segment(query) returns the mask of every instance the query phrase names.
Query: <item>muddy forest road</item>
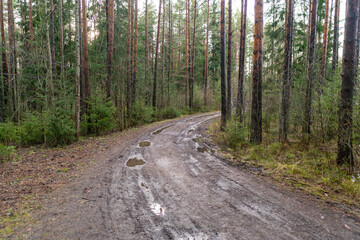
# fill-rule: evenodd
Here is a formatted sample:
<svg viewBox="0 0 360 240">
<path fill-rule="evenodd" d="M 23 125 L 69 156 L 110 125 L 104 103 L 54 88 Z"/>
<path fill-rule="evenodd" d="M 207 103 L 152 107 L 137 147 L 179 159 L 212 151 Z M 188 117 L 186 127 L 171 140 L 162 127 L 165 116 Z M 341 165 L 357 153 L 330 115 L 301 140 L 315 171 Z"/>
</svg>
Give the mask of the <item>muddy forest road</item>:
<svg viewBox="0 0 360 240">
<path fill-rule="evenodd" d="M 32 239 L 114 239 L 133 240 L 152 239 L 156 240 L 167 239 L 290 239 L 360 239 L 360 226 L 357 220 L 334 210 L 327 205 L 314 200 L 304 194 L 292 192 L 270 183 L 267 179 L 241 170 L 229 165 L 219 158 L 200 141 L 201 131 L 208 122 L 218 117 L 218 113 L 198 115 L 171 121 L 152 129 L 148 127 L 136 136 L 129 137 L 127 143 L 120 147 L 117 157 L 102 162 L 98 167 L 81 179 L 67 190 L 52 196 L 42 214 L 37 227 L 32 228 L 27 238 Z"/>
</svg>

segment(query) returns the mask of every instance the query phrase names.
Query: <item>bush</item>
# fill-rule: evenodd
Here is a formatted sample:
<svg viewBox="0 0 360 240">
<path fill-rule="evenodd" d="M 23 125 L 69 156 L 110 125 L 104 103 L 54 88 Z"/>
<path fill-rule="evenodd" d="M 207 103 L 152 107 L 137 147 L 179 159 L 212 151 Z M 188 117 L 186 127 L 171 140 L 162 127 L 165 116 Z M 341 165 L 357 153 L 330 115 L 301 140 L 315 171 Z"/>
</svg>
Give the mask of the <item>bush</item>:
<svg viewBox="0 0 360 240">
<path fill-rule="evenodd" d="M 95 93 L 88 102 L 89 106 L 89 112 L 86 118 L 87 133 L 99 135 L 104 131 L 112 129 L 115 127 L 115 121 L 114 117 L 115 109 L 113 106 L 111 101 L 106 98 L 105 94 L 101 93 Z"/>
<path fill-rule="evenodd" d="M 26 145 L 33 144 L 39 144 L 44 143 L 44 126 L 42 118 L 40 114 L 36 112 L 32 112 L 34 113 L 26 113 L 25 116 L 24 120 L 22 122 L 20 130 L 20 135 L 21 143 Z"/>
<path fill-rule="evenodd" d="M 158 115 L 158 118 L 161 119 L 173 119 L 179 117 L 181 114 L 179 110 L 178 110 L 174 107 L 167 107 L 161 110 L 160 111 Z"/>
<path fill-rule="evenodd" d="M 20 139 L 19 138 L 19 127 L 17 126 L 12 122 L 7 122 L 5 123 L 0 123 L 0 142 L 4 144 L 4 145 L 8 145 L 15 144 L 19 143 Z"/>
<path fill-rule="evenodd" d="M 241 125 L 237 119 L 233 119 L 233 120 L 227 122 L 227 123 L 224 134 L 225 141 L 230 147 L 234 149 L 238 148 L 239 144 L 240 144 L 246 141 L 246 131 Z"/>
<path fill-rule="evenodd" d="M 144 102 L 140 100 L 141 101 L 136 101 L 132 106 L 130 110 L 130 125 L 133 126 L 137 126 L 152 123 L 154 120 L 154 111 L 152 106 L 147 106 Z"/>
<path fill-rule="evenodd" d="M 65 109 L 57 108 L 53 111 L 48 113 L 46 119 L 45 140 L 47 145 L 54 146 L 64 145 L 72 143 L 75 139 L 75 128 L 73 123 L 70 118 L 70 115 Z"/>
<path fill-rule="evenodd" d="M 1 144 L 0 145 L 0 162 L 5 162 L 9 160 L 14 156 L 16 151 L 15 152 L 15 147 L 13 146 L 5 146 Z"/>
</svg>

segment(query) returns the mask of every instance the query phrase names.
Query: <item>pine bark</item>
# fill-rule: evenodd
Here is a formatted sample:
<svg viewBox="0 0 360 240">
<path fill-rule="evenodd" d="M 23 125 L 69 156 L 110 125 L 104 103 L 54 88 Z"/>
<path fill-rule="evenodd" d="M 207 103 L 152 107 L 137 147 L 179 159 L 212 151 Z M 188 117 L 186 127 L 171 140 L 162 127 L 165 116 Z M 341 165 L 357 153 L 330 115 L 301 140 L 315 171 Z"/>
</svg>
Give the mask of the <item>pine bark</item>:
<svg viewBox="0 0 360 240">
<path fill-rule="evenodd" d="M 191 72 L 189 88 L 189 106 L 191 110 L 193 108 L 194 82 L 195 61 L 195 48 L 196 30 L 196 24 L 197 6 L 197 2 L 198 1 L 194 0 L 194 6 L 193 27 L 193 37 L 192 44 L 191 63 Z"/>
<path fill-rule="evenodd" d="M 188 47 L 188 11 L 189 8 L 188 3 L 190 1 L 186 0 L 186 10 L 185 27 L 185 64 L 186 62 L 185 67 L 186 77 L 184 83 L 185 102 L 185 105 L 189 104 L 188 103 L 188 84 L 189 74 L 188 70 L 189 66 Z"/>
<path fill-rule="evenodd" d="M 338 141 L 337 164 L 340 165 L 347 165 L 348 170 L 352 171 L 354 166 L 353 143 L 353 97 L 355 77 L 355 66 L 356 68 L 355 50 L 357 37 L 359 10 L 358 12 L 359 4 L 359 0 L 346 0 L 346 14 L 343 57 L 343 68 L 340 105 L 339 109 L 338 134 Z"/>
<path fill-rule="evenodd" d="M 204 105 L 207 106 L 207 101 L 208 79 L 208 66 L 209 44 L 209 14 L 210 8 L 209 4 L 210 0 L 207 0 L 207 15 L 206 40 L 206 45 L 205 62 L 205 68 L 204 85 Z"/>
<path fill-rule="evenodd" d="M 18 120 L 18 114 L 16 114 L 16 105 L 17 93 L 16 89 L 17 85 L 17 69 L 16 48 L 15 33 L 14 18 L 12 0 L 8 0 L 8 27 L 9 49 L 9 79 L 8 98 L 9 102 L 8 107 L 9 105 L 10 119 L 14 118 L 15 122 L 19 121 Z"/>
<path fill-rule="evenodd" d="M 321 71 L 321 75 L 320 80 L 321 84 L 324 84 L 325 82 L 325 77 L 327 54 L 327 48 L 328 40 L 327 42 L 328 32 L 329 13 L 329 0 L 326 0 L 325 5 L 325 17 L 324 28 L 323 43 L 322 54 Z"/>
<path fill-rule="evenodd" d="M 226 114 L 227 120 L 229 120 L 231 119 L 231 107 L 232 103 L 231 90 L 232 90 L 231 85 L 231 80 L 232 60 L 232 0 L 229 0 L 228 5 L 228 14 L 229 12 L 228 21 L 228 48 L 227 77 L 227 116 Z"/>
<path fill-rule="evenodd" d="M 145 3 L 145 73 L 144 80 L 147 87 L 148 85 L 148 77 L 149 59 L 149 55 L 148 30 L 148 0 L 146 0 Z M 146 101 L 148 104 L 148 91 L 146 94 Z"/>
<path fill-rule="evenodd" d="M 56 79 L 55 76 L 56 72 L 56 68 L 55 51 L 55 42 L 54 23 L 54 7 L 53 0 L 49 0 L 50 8 L 50 41 L 51 59 L 51 63 L 52 75 L 51 77 L 53 82 L 53 86 L 56 86 L 56 82 L 55 84 Z"/>
<path fill-rule="evenodd" d="M 1 101 L 1 110 L 2 119 L 0 120 L 4 121 L 6 116 L 5 115 L 5 107 L 7 106 L 8 102 L 8 89 L 9 85 L 8 76 L 8 69 L 7 58 L 6 49 L 5 32 L 4 25 L 3 4 L 3 0 L 0 0 L 0 21 L 1 35 L 2 55 L 2 77 L 3 81 L 0 85 L 1 86 L 3 86 L 3 89 L 0 89 L 2 98 Z"/>
<path fill-rule="evenodd" d="M 240 47 L 239 56 L 239 69 L 238 84 L 237 105 L 237 115 L 238 117 L 240 122 L 243 122 L 244 118 L 244 90 L 245 68 L 245 64 L 246 42 L 246 32 L 247 4 L 247 0 L 242 0 L 241 23 L 240 44 L 239 49 Z"/>
<path fill-rule="evenodd" d="M 190 0 L 188 0 L 188 19 L 187 23 L 188 25 L 187 30 L 188 28 L 188 35 L 187 33 L 188 39 L 188 70 L 187 68 L 188 74 L 188 94 L 189 100 L 188 104 L 190 105 L 191 99 L 191 77 L 192 63 L 192 59 L 191 54 L 192 56 L 191 39 L 191 34 L 190 19 L 191 15 L 190 10 Z"/>
<path fill-rule="evenodd" d="M 154 73 L 153 92 L 153 108 L 156 108 L 157 104 L 156 100 L 157 96 L 157 75 L 158 61 L 159 43 L 160 34 L 161 18 L 161 8 L 162 0 L 159 0 L 159 4 L 158 23 L 157 30 L 156 47 L 155 58 Z"/>
<path fill-rule="evenodd" d="M 310 27 L 308 47 L 308 76 L 306 86 L 305 107 L 303 133 L 309 135 L 306 137 L 310 137 L 311 129 L 312 106 L 312 94 L 313 90 L 314 72 L 315 45 L 316 43 L 316 31 L 317 9 L 317 0 L 312 0 L 311 9 L 310 23 Z"/>
<path fill-rule="evenodd" d="M 131 70 L 131 40 L 132 42 L 131 33 L 132 35 L 131 30 L 131 0 L 128 0 L 128 26 L 127 53 L 127 72 L 126 91 L 126 103 L 127 109 L 129 112 L 130 106 L 130 89 L 131 75 L 132 77 Z"/>
<path fill-rule="evenodd" d="M 111 86 L 112 78 L 112 69 L 113 53 L 113 49 L 114 29 L 114 0 L 108 0 L 107 10 L 108 14 L 107 25 L 107 72 L 107 82 L 106 86 L 107 96 L 110 101 L 112 98 L 112 90 Z"/>
<path fill-rule="evenodd" d="M 334 74 L 338 64 L 338 43 L 339 25 L 339 16 L 340 4 L 340 0 L 335 0 L 335 7 L 334 26 L 334 33 L 333 46 L 332 65 L 332 70 Z"/>
<path fill-rule="evenodd" d="M 255 15 L 254 44 L 253 61 L 252 84 L 252 99 L 251 120 L 250 141 L 251 143 L 260 144 L 262 141 L 262 58 L 263 36 L 263 0 L 256 0 L 255 5 Z"/>
<path fill-rule="evenodd" d="M 282 92 L 282 103 L 281 108 L 280 119 L 279 138 L 280 142 L 287 142 L 287 137 L 289 125 L 289 119 L 290 101 L 292 82 L 292 59 L 293 37 L 294 1 L 295 0 L 287 0 L 286 18 L 285 49 L 285 59 L 283 83 Z"/>
<path fill-rule="evenodd" d="M 90 97 L 90 89 L 89 74 L 89 70 L 88 59 L 89 61 L 88 53 L 88 49 L 87 30 L 87 22 L 86 5 L 85 0 L 82 0 L 82 24 L 83 32 L 82 30 L 83 50 L 83 65 L 84 85 L 84 90 L 85 104 L 84 102 L 85 107 L 85 111 L 88 111 L 88 105 L 86 102 Z"/>
<path fill-rule="evenodd" d="M 34 38 L 33 33 L 33 21 L 32 4 L 32 0 L 30 0 L 29 3 L 29 27 L 30 33 L 29 31 L 30 37 L 30 50 L 33 51 L 33 42 Z"/>
<path fill-rule="evenodd" d="M 170 103 L 170 79 L 172 67 L 172 28 L 172 21 L 171 16 L 172 18 L 172 13 L 171 0 L 169 0 L 169 7 L 168 12 L 169 10 L 168 23 L 169 27 L 168 31 L 168 64 L 167 68 L 168 72 L 168 76 L 167 93 L 167 105 L 171 104 Z"/>
<path fill-rule="evenodd" d="M 160 107 L 162 108 L 164 105 L 164 81 L 165 63 L 165 0 L 163 0 L 163 4 L 162 27 L 162 34 L 161 53 L 161 57 L 162 65 L 161 72 L 160 95 Z"/>
<path fill-rule="evenodd" d="M 64 35 L 63 18 L 63 0 L 59 0 L 59 35 L 60 41 L 59 39 L 60 45 L 60 54 L 61 62 L 60 66 L 61 78 L 63 81 L 64 75 L 65 60 L 64 53 Z"/>
<path fill-rule="evenodd" d="M 225 0 L 221 0 L 221 10 L 220 31 L 220 44 L 221 68 L 221 126 L 221 130 L 224 130 L 226 126 L 226 116 L 227 112 L 226 95 L 226 76 L 225 55 Z"/>
<path fill-rule="evenodd" d="M 80 6 L 79 1 L 81 0 L 75 0 L 76 9 L 75 10 L 75 15 L 76 35 L 76 58 L 77 62 L 76 67 L 76 107 L 75 111 L 76 117 L 75 115 L 76 121 L 76 137 L 79 138 L 80 136 L 80 114 L 81 108 L 80 97 L 81 99 L 80 92 L 80 82 L 81 62 L 80 63 L 81 55 L 80 51 L 81 47 L 80 40 L 81 33 L 79 21 L 80 18 L 79 13 Z"/>
<path fill-rule="evenodd" d="M 138 44 L 138 0 L 135 0 L 135 4 L 134 29 L 135 34 L 134 37 L 134 55 L 133 68 L 132 87 L 132 96 L 131 100 L 132 104 L 135 102 L 136 96 L 136 88 L 137 76 L 137 62 Z"/>
</svg>

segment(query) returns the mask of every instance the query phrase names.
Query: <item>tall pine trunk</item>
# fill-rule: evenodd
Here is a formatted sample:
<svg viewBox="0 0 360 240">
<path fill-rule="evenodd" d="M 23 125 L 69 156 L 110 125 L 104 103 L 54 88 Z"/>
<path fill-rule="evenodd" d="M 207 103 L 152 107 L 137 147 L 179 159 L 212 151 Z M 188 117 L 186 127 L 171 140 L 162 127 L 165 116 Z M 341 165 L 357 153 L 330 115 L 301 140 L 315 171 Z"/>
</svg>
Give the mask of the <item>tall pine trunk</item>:
<svg viewBox="0 0 360 240">
<path fill-rule="evenodd" d="M 30 0 L 29 3 L 29 27 L 30 33 L 29 31 L 30 37 L 30 50 L 33 51 L 33 43 L 34 39 L 33 28 L 33 21 L 32 4 L 32 0 Z"/>
<path fill-rule="evenodd" d="M 138 0 L 135 0 L 134 21 L 134 48 L 133 63 L 133 67 L 132 86 L 131 103 L 132 105 L 135 101 L 136 97 L 136 87 L 137 77 L 136 79 L 137 73 L 137 61 L 138 43 Z"/>
<path fill-rule="evenodd" d="M 334 29 L 333 49 L 332 62 L 332 70 L 334 74 L 338 64 L 338 43 L 339 25 L 339 16 L 340 4 L 340 0 L 335 0 L 335 4 Z"/>
<path fill-rule="evenodd" d="M 131 0 L 128 0 L 128 26 L 127 53 L 127 70 L 126 89 L 126 103 L 127 111 L 129 111 L 130 107 L 130 91 L 131 75 L 132 77 L 131 70 L 131 40 L 132 42 L 131 33 L 131 13 L 132 15 L 131 8 Z"/>
<path fill-rule="evenodd" d="M 252 84 L 252 97 L 251 122 L 250 141 L 251 143 L 260 144 L 262 140 L 262 58 L 263 36 L 263 0 L 256 0 L 255 5 L 255 15 L 254 44 L 253 61 Z"/>
<path fill-rule="evenodd" d="M 210 9 L 209 4 L 210 0 L 207 0 L 207 18 L 206 43 L 205 63 L 205 68 L 204 85 L 204 105 L 207 106 L 207 101 L 208 79 L 208 62 L 209 42 L 209 13 Z"/>
<path fill-rule="evenodd" d="M 148 78 L 149 60 L 149 55 L 148 30 L 148 0 L 146 0 L 145 3 L 145 72 L 144 79 L 147 90 L 148 88 Z M 146 104 L 148 104 L 148 92 L 146 92 Z"/>
<path fill-rule="evenodd" d="M 189 0 L 185 0 L 186 4 L 186 10 L 185 27 L 185 73 L 186 77 L 184 83 L 185 107 L 188 103 L 188 88 L 189 76 L 188 71 L 189 65 L 188 48 L 188 11 L 189 8 L 188 4 Z"/>
<path fill-rule="evenodd" d="M 357 0 L 346 0 L 346 14 L 343 57 L 343 68 L 341 92 L 341 97 L 339 110 L 338 133 L 338 141 L 337 164 L 340 165 L 347 165 L 348 170 L 352 171 L 354 166 L 353 143 L 353 97 L 355 77 L 355 69 L 356 65 L 355 52 L 354 50 L 356 46 L 357 34 L 358 29 L 359 1 Z"/>
<path fill-rule="evenodd" d="M 89 70 L 88 59 L 89 61 L 88 53 L 88 49 L 87 30 L 87 22 L 86 5 L 85 0 L 82 0 L 82 24 L 83 32 L 82 30 L 83 50 L 83 67 L 84 83 L 84 87 L 85 101 L 84 106 L 85 104 L 85 111 L 88 111 L 88 104 L 85 102 L 88 101 L 90 97 L 90 89 L 89 74 Z"/>
<path fill-rule="evenodd" d="M 14 18 L 12 0 L 8 0 L 8 26 L 9 48 L 9 52 L 10 50 L 9 59 L 9 81 L 8 102 L 10 117 L 10 119 L 14 119 L 16 123 L 18 120 L 18 115 L 16 110 L 17 88 L 17 67 L 16 50 L 15 31 Z"/>
<path fill-rule="evenodd" d="M 324 29 L 323 42 L 322 54 L 321 71 L 321 76 L 320 81 L 323 85 L 325 82 L 325 74 L 326 68 L 327 48 L 328 40 L 327 42 L 328 35 L 328 31 L 329 13 L 329 0 L 326 0 L 325 15 Z"/>
<path fill-rule="evenodd" d="M 227 65 L 228 63 L 227 70 L 227 114 L 226 116 L 229 121 L 231 118 L 231 107 L 232 103 L 231 90 L 232 90 L 231 85 L 231 80 L 232 60 L 232 0 L 229 0 L 228 5 L 228 14 L 229 12 L 228 21 L 228 60 Z"/>
<path fill-rule="evenodd" d="M 221 69 L 221 126 L 221 130 L 224 130 L 226 126 L 226 116 L 227 112 L 226 95 L 226 79 L 225 48 L 225 0 L 221 0 L 221 10 L 220 31 L 220 51 L 221 61 L 220 65 Z"/>
<path fill-rule="evenodd" d="M 311 8 L 310 23 L 310 27 L 308 47 L 308 75 L 306 87 L 305 105 L 304 120 L 303 133 L 309 136 L 306 137 L 309 138 L 311 133 L 311 128 L 312 106 L 313 79 L 314 81 L 314 64 L 315 52 L 316 34 L 316 30 L 317 8 L 317 0 L 312 0 Z"/>
<path fill-rule="evenodd" d="M 79 1 L 81 0 L 75 0 L 75 15 L 76 35 L 75 33 L 76 41 L 76 70 L 76 105 L 75 109 L 76 129 L 76 137 L 79 138 L 80 136 L 80 113 L 81 109 L 80 98 L 81 98 L 80 93 L 80 81 L 81 63 L 80 58 L 81 60 L 81 55 L 80 51 L 81 47 L 80 40 L 81 33 L 79 21 L 80 18 L 79 13 L 80 6 Z"/>
<path fill-rule="evenodd" d="M 172 41 L 172 18 L 171 20 L 172 15 L 171 0 L 169 0 L 169 7 L 168 12 L 169 10 L 168 23 L 169 27 L 168 44 L 168 77 L 167 94 L 167 104 L 169 107 L 170 103 L 170 78 L 172 67 L 172 60 L 171 62 L 172 56 L 172 51 L 171 47 Z"/>
<path fill-rule="evenodd" d="M 60 66 L 60 71 L 62 84 L 65 84 L 63 83 L 64 77 L 65 64 L 64 47 L 64 36 L 63 17 L 63 0 L 59 0 L 59 31 L 60 53 L 60 57 L 61 61 Z"/>
<path fill-rule="evenodd" d="M 160 107 L 163 108 L 164 104 L 164 81 L 165 63 L 165 25 L 165 0 L 163 0 L 163 13 L 162 18 L 163 16 L 162 23 L 162 34 L 161 53 L 161 59 L 162 63 L 161 72 L 160 95 Z"/>
<path fill-rule="evenodd" d="M 56 86 L 56 82 L 55 84 L 56 78 L 55 79 L 56 72 L 56 68 L 55 49 L 55 41 L 54 22 L 54 7 L 53 0 L 49 0 L 50 6 L 50 41 L 51 59 L 51 65 L 52 75 L 51 77 L 53 82 L 53 86 L 57 87 Z"/>
<path fill-rule="evenodd" d="M 294 0 L 287 0 L 286 18 L 285 47 L 285 59 L 283 83 L 282 92 L 282 102 L 280 115 L 280 119 L 279 138 L 280 142 L 284 142 L 287 141 L 287 137 L 289 125 L 289 119 L 290 101 L 292 81 L 292 59 L 293 37 L 293 30 Z"/>
<path fill-rule="evenodd" d="M 196 0 L 194 0 L 194 6 L 193 27 L 193 37 L 192 44 L 191 63 L 191 72 L 189 88 L 189 107 L 192 108 L 193 108 L 194 82 L 195 61 L 195 48 L 196 30 L 196 17 L 197 13 L 196 8 L 197 10 L 197 4 Z"/>
<path fill-rule="evenodd" d="M 106 90 L 108 99 L 111 100 L 112 98 L 112 91 L 111 87 L 112 77 L 112 69 L 113 53 L 113 49 L 114 29 L 114 0 L 108 0 L 107 11 L 107 17 L 108 15 L 107 24 L 107 79 Z"/>
<path fill-rule="evenodd" d="M 190 0 L 188 0 L 188 16 L 187 25 L 188 32 L 187 37 L 188 35 L 188 67 L 187 72 L 188 70 L 188 94 L 189 100 L 188 104 L 190 105 L 191 99 L 190 94 L 191 96 L 191 75 L 192 63 L 192 59 L 191 54 L 192 56 L 191 43 L 191 35 L 190 20 L 191 16 L 190 9 Z"/>
<path fill-rule="evenodd" d="M 153 89 L 153 108 L 156 108 L 157 104 L 156 100 L 157 96 L 157 75 L 158 61 L 159 43 L 160 34 L 161 18 L 161 8 L 162 0 L 159 0 L 159 6 L 158 21 L 157 32 L 155 56 L 154 76 Z"/>
<path fill-rule="evenodd" d="M 239 60 L 239 69 L 238 84 L 237 105 L 237 118 L 238 116 L 240 122 L 243 122 L 244 118 L 244 90 L 245 68 L 245 64 L 246 42 L 246 29 L 247 7 L 247 0 L 242 0 L 241 23 L 240 41 Z"/>
<path fill-rule="evenodd" d="M 8 83 L 9 85 L 8 78 L 8 67 L 6 49 L 5 32 L 4 25 L 3 4 L 3 0 L 0 0 L 0 20 L 1 36 L 2 56 L 2 77 L 3 81 L 0 85 L 1 86 L 3 86 L 3 89 L 0 89 L 2 98 L 1 101 L 1 109 L 0 109 L 2 117 L 1 121 L 4 121 L 6 117 L 5 114 L 5 107 L 7 107 L 9 94 L 8 93 Z"/>
</svg>

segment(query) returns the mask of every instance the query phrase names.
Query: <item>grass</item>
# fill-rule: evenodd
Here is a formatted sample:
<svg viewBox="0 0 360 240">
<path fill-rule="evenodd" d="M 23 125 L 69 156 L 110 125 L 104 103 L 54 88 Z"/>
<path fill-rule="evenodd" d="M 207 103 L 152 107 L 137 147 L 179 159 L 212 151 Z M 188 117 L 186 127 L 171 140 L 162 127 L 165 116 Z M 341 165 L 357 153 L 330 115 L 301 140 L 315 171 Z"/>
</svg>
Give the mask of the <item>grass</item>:
<svg viewBox="0 0 360 240">
<path fill-rule="evenodd" d="M 239 141 L 235 147 L 233 142 L 230 138 L 235 133 L 228 133 L 228 131 L 220 132 L 220 127 L 219 122 L 215 122 L 209 129 L 210 134 L 215 144 L 219 145 L 227 159 L 231 161 L 233 165 L 239 165 L 244 163 L 255 166 L 262 169 L 261 173 L 270 177 L 276 181 L 310 193 L 326 201 L 350 205 L 356 208 L 355 214 L 360 216 L 360 172 L 356 172 L 352 174 L 348 174 L 345 169 L 336 165 L 336 142 L 330 142 L 322 144 L 316 143 L 311 143 L 307 146 L 300 140 L 282 144 L 277 141 L 276 131 L 271 134 L 265 134 L 265 138 L 262 145 L 253 145 L 249 144 L 245 141 Z M 359 169 L 359 163 L 357 163 L 356 169 Z"/>
</svg>

